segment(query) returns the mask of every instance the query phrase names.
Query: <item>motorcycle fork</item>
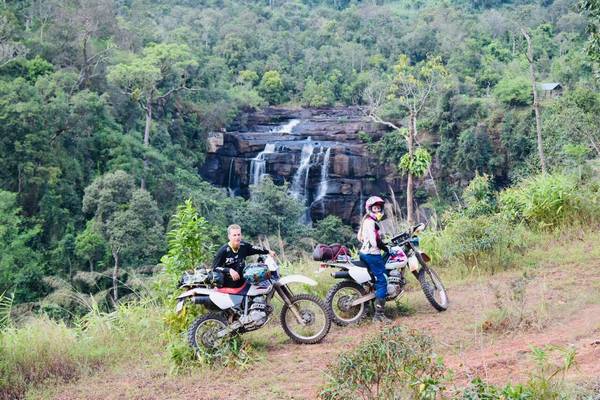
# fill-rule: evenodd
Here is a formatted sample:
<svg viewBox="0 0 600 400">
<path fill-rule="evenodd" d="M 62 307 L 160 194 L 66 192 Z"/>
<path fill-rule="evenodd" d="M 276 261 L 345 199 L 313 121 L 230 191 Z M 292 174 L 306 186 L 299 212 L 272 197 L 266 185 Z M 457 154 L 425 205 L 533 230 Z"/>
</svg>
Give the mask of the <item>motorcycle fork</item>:
<svg viewBox="0 0 600 400">
<path fill-rule="evenodd" d="M 298 321 L 302 325 L 306 325 L 304 320 L 296 308 L 291 302 L 291 298 L 293 295 L 292 291 L 286 286 L 275 286 L 275 290 L 290 309 Z"/>
</svg>

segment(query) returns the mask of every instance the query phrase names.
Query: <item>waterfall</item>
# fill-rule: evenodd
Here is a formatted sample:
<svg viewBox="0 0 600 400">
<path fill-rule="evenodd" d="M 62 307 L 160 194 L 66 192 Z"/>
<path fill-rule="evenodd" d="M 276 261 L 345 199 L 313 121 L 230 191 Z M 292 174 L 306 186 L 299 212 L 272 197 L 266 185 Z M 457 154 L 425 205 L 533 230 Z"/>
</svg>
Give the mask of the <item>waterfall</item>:
<svg viewBox="0 0 600 400">
<path fill-rule="evenodd" d="M 270 130 L 270 132 L 275 133 L 282 133 L 291 134 L 294 127 L 298 125 L 301 121 L 298 119 L 290 119 L 286 124 L 282 125 L 279 126 Z"/>
<path fill-rule="evenodd" d="M 331 149 L 332 148 L 328 147 L 325 152 L 323 159 L 323 163 L 321 169 L 321 176 L 318 193 L 315 201 L 321 200 L 326 195 L 328 187 L 328 174 L 329 170 L 330 158 Z"/>
<path fill-rule="evenodd" d="M 275 144 L 267 143 L 263 151 L 258 154 L 251 162 L 250 183 L 251 185 L 255 185 L 259 183 L 266 170 L 266 160 L 265 158 L 266 154 L 271 154 L 275 152 Z"/>
<path fill-rule="evenodd" d="M 311 156 L 312 156 L 314 149 L 311 139 L 309 138 L 302 148 L 299 168 L 293 178 L 290 194 L 295 198 L 302 201 L 303 205 L 306 203 L 307 195 L 307 190 Z"/>
<path fill-rule="evenodd" d="M 235 189 L 231 187 L 232 173 L 234 161 L 234 158 L 231 158 L 229 166 L 228 177 L 227 188 L 229 196 L 230 197 L 234 197 L 235 195 Z"/>
</svg>

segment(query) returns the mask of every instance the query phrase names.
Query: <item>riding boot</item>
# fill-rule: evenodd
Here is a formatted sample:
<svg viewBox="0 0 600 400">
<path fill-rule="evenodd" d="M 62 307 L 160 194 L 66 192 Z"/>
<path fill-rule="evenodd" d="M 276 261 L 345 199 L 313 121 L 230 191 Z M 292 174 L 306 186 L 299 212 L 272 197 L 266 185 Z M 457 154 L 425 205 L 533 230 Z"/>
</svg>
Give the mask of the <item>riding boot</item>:
<svg viewBox="0 0 600 400">
<path fill-rule="evenodd" d="M 373 322 L 380 323 L 389 323 L 392 321 L 387 317 L 386 317 L 384 313 L 385 303 L 385 299 L 376 299 L 375 310 L 375 312 L 373 318 Z"/>
</svg>

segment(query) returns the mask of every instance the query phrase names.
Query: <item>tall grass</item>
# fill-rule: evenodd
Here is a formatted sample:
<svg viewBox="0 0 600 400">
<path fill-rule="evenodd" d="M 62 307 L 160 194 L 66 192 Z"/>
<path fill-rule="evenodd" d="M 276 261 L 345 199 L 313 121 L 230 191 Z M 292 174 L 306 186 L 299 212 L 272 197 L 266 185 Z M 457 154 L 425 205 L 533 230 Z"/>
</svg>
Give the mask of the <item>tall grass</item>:
<svg viewBox="0 0 600 400">
<path fill-rule="evenodd" d="M 465 191 L 467 207 L 449 212 L 444 216 L 443 229 L 436 231 L 427 231 L 422 236 L 422 248 L 429 253 L 435 264 L 450 269 L 462 276 L 468 276 L 477 270 L 493 273 L 515 267 L 526 260 L 524 256 L 529 250 L 552 237 L 574 229 L 592 232 L 600 224 L 600 186 L 592 180 L 585 182 L 579 180 L 574 176 L 562 174 L 551 174 L 531 177 L 498 194 L 491 192 L 491 186 L 485 187 L 487 177 L 476 177 L 472 183 Z"/>
<path fill-rule="evenodd" d="M 500 213 L 512 222 L 522 221 L 535 228 L 542 229 L 562 227 L 566 224 L 581 223 L 592 224 L 600 222 L 600 187 L 593 183 L 582 182 L 572 175 L 558 174 L 535 176 L 528 178 L 517 185 L 504 191 L 499 195 Z"/>
<path fill-rule="evenodd" d="M 150 355 L 160 351 L 165 347 L 163 331 L 162 310 L 151 302 L 119 306 L 117 310 L 111 313 L 100 312 L 98 308 L 93 309 L 73 326 L 67 326 L 64 322 L 53 320 L 45 316 L 32 317 L 19 325 L 10 324 L 0 331 L 0 400 L 17 399 L 23 398 L 28 388 L 42 383 L 47 380 L 70 381 L 96 368 L 111 366 L 124 360 L 147 359 Z"/>
</svg>

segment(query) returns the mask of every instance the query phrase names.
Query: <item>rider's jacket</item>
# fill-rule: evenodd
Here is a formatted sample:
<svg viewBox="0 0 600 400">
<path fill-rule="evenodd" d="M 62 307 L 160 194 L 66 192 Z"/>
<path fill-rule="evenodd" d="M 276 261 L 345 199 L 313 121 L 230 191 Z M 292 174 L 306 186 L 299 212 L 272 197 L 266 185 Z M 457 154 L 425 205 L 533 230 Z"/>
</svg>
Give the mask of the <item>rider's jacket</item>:
<svg viewBox="0 0 600 400">
<path fill-rule="evenodd" d="M 385 245 L 382 241 L 381 234 L 381 227 L 372 217 L 368 217 L 363 220 L 361 229 L 362 237 L 362 246 L 360 252 L 364 254 L 381 255 L 381 250 L 385 249 Z"/>
<path fill-rule="evenodd" d="M 239 287 L 243 285 L 244 281 L 242 277 L 245 264 L 245 258 L 252 255 L 261 254 L 268 254 L 269 250 L 262 249 L 254 246 L 247 242 L 242 241 L 237 251 L 234 251 L 229 244 L 223 245 L 217 252 L 212 264 L 213 270 L 223 272 L 225 276 L 224 287 Z M 233 269 L 240 275 L 240 279 L 236 281 L 231 280 L 230 270 Z"/>
</svg>

